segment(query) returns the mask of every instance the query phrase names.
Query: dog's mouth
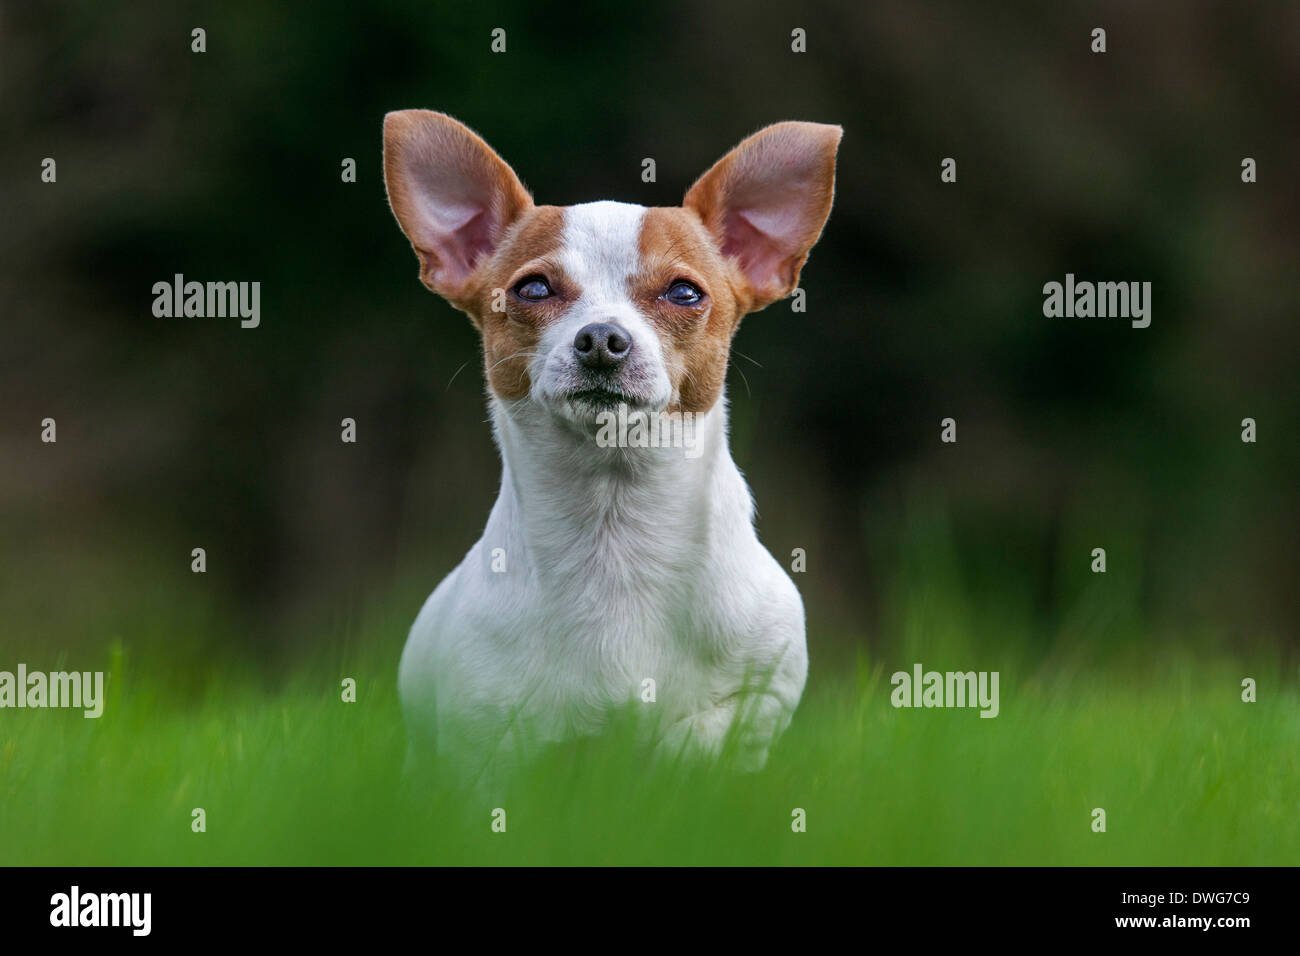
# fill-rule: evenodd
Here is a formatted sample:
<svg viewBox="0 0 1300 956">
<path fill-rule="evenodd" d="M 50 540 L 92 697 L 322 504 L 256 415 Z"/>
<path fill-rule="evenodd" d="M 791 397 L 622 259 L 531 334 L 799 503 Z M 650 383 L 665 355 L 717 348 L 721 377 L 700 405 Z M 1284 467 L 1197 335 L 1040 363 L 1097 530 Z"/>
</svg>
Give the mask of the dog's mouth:
<svg viewBox="0 0 1300 956">
<path fill-rule="evenodd" d="M 571 391 L 565 397 L 570 404 L 604 410 L 616 409 L 619 405 L 626 405 L 630 407 L 636 407 L 644 403 L 635 396 L 621 390 L 604 387 L 595 387 Z"/>
</svg>

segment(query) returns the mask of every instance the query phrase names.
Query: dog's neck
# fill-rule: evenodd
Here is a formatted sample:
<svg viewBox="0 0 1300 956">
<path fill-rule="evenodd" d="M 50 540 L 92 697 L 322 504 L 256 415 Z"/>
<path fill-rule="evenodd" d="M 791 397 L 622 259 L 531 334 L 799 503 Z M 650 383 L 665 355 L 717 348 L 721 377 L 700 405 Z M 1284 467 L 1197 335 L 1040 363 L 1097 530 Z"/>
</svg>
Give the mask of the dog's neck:
<svg viewBox="0 0 1300 956">
<path fill-rule="evenodd" d="M 722 398 L 708 412 L 694 416 L 693 447 L 600 447 L 594 433 L 582 430 L 534 405 L 510 407 L 493 397 L 492 408 L 497 440 L 503 459 L 502 487 L 485 535 L 485 544 L 507 548 L 508 559 L 525 562 L 545 575 L 553 573 L 629 583 L 687 572 L 709 558 L 719 523 L 741 522 L 751 528 L 752 502 L 728 450 L 726 403 Z"/>
</svg>

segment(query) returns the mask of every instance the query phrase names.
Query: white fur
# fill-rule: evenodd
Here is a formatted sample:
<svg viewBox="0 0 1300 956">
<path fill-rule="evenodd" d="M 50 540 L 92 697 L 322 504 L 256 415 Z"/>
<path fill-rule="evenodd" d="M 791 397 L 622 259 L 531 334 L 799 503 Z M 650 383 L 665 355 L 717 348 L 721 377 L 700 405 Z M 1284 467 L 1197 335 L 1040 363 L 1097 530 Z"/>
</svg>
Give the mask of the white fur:
<svg viewBox="0 0 1300 956">
<path fill-rule="evenodd" d="M 534 744 L 598 732 L 622 706 L 651 718 L 643 724 L 661 750 L 717 753 L 742 707 L 747 715 L 737 742 L 743 766 L 762 767 L 771 742 L 783 731 L 802 693 L 807 667 L 802 600 L 790 578 L 756 538 L 750 493 L 728 450 L 725 399 L 697 420 L 698 457 L 687 457 L 680 448 L 598 448 L 587 425 L 559 396 L 573 372 L 571 347 L 575 331 L 590 321 L 618 321 L 634 338 L 630 372 L 649 408 L 662 409 L 674 399 L 657 336 L 626 294 L 625 281 L 636 265 L 642 207 L 613 202 L 566 208 L 562 260 L 566 275 L 583 291 L 569 313 L 547 330 L 532 366 L 533 394 L 519 403 L 490 399 L 495 435 L 504 462 L 501 490 L 482 537 L 426 601 L 411 631 L 400 665 L 400 689 L 415 759 L 436 750 L 477 773 L 485 763 L 529 751 Z M 643 680 L 655 681 L 656 702 L 642 702 Z M 492 570 L 495 549 L 504 553 L 505 573 Z"/>
<path fill-rule="evenodd" d="M 627 296 L 625 281 L 638 265 L 640 226 L 646 209 L 638 205 L 604 201 L 566 207 L 563 249 L 559 257 L 567 275 L 582 292 L 579 300 L 565 317 L 545 330 L 539 349 L 539 360 L 532 369 L 532 396 L 566 418 L 574 414 L 559 394 L 571 384 L 576 365 L 571 348 L 577 330 L 592 322 L 615 321 L 632 334 L 635 345 L 626 375 L 644 397 L 648 406 L 665 408 L 674 398 L 658 337 Z"/>
</svg>

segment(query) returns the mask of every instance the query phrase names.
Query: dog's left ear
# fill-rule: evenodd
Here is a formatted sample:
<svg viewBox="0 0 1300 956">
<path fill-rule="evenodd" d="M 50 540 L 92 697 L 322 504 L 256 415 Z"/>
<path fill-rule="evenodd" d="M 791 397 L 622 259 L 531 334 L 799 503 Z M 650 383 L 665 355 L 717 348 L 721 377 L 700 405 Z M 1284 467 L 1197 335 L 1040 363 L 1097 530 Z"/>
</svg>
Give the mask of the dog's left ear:
<svg viewBox="0 0 1300 956">
<path fill-rule="evenodd" d="M 835 158 L 842 131 L 840 126 L 803 122 L 781 122 L 765 128 L 745 139 L 712 167 L 688 191 L 682 205 L 698 214 L 725 256 L 734 260 L 749 298 L 744 311 L 756 311 L 790 294 L 798 284 L 799 274 L 828 217 L 834 193 Z"/>
<path fill-rule="evenodd" d="M 384 173 L 390 206 L 421 261 L 421 282 L 459 308 L 479 264 L 492 253 L 513 222 L 531 205 L 533 201 L 513 171 L 479 136 L 447 114 L 415 109 L 387 113 L 384 120 Z"/>
</svg>

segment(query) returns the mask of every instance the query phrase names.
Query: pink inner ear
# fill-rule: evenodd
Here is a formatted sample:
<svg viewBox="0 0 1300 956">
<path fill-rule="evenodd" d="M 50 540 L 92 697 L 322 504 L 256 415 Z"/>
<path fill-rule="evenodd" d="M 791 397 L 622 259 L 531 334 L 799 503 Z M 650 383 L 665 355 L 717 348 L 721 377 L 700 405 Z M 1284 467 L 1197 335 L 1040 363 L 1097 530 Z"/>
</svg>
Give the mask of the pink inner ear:
<svg viewBox="0 0 1300 956">
<path fill-rule="evenodd" d="M 442 205 L 432 208 L 429 202 L 423 204 L 430 223 L 423 240 L 436 261 L 436 265 L 430 271 L 430 278 L 436 282 L 450 286 L 459 286 L 467 280 L 482 256 L 490 252 L 493 244 L 494 228 L 485 206 L 480 204 Z"/>
<path fill-rule="evenodd" d="M 453 301 L 466 292 L 475 269 L 489 256 L 513 220 L 531 204 L 531 198 L 510 168 L 471 130 L 446 115 L 418 110 L 392 112 L 385 117 L 385 177 L 393 210 L 421 260 L 422 280 L 433 290 Z"/>
<path fill-rule="evenodd" d="M 428 277 L 441 286 L 457 288 L 467 280 L 482 256 L 491 251 L 500 224 L 493 221 L 493 209 L 501 204 L 495 194 L 507 187 L 492 175 L 491 167 L 462 163 L 449 163 L 441 157 L 435 156 L 425 160 L 423 165 L 412 171 L 412 182 L 417 188 L 415 196 L 420 213 L 413 224 L 415 244 L 433 256 Z"/>
<path fill-rule="evenodd" d="M 752 308 L 759 308 L 792 291 L 798 281 L 799 272 L 828 215 L 833 194 L 835 154 L 842 130 L 838 127 L 812 123 L 784 122 L 764 128 L 739 144 L 704 174 L 689 190 L 683 204 L 695 210 L 719 243 L 722 253 L 736 261 L 753 294 Z"/>
<path fill-rule="evenodd" d="M 778 193 L 765 202 L 762 197 L 747 208 L 740 210 L 741 214 L 753 228 L 792 250 L 796 247 L 806 229 L 801 207 L 789 202 L 788 189 L 783 191 L 787 193 L 785 205 L 781 203 L 782 195 Z"/>
<path fill-rule="evenodd" d="M 723 223 L 724 239 L 722 251 L 725 256 L 734 256 L 742 269 L 760 293 L 766 293 L 792 279 L 788 274 L 787 262 L 797 251 L 787 237 L 798 232 L 799 224 L 798 213 L 793 210 L 768 210 L 729 210 Z"/>
</svg>

